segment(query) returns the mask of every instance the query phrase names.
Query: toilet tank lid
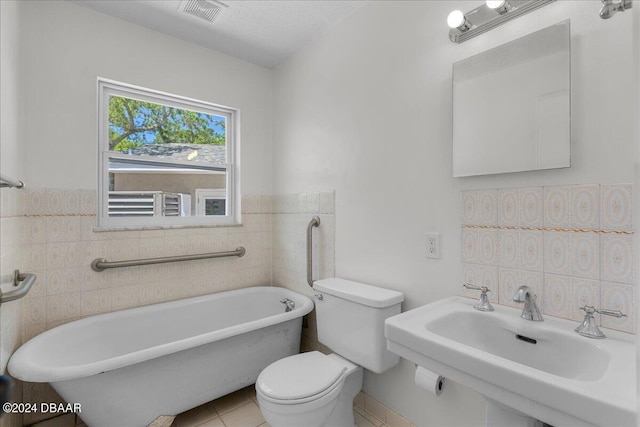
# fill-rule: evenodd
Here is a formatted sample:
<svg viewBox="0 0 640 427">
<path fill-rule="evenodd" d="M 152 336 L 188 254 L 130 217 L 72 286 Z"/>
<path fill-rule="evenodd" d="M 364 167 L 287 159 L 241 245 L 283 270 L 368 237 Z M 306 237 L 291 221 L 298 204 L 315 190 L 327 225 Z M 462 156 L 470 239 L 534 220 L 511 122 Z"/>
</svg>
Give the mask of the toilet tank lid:
<svg viewBox="0 0 640 427">
<path fill-rule="evenodd" d="M 388 307 L 402 302 L 404 298 L 403 294 L 399 292 L 375 286 L 339 278 L 330 278 L 313 282 L 315 290 L 371 307 L 380 308 Z"/>
</svg>

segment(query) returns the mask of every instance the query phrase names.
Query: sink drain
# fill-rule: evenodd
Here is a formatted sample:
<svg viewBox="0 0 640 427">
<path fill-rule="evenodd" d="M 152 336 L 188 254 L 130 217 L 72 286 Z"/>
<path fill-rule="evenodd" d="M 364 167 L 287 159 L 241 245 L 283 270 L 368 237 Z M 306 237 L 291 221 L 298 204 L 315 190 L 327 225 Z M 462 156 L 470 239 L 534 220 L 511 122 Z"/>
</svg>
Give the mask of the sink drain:
<svg viewBox="0 0 640 427">
<path fill-rule="evenodd" d="M 517 334 L 516 337 L 516 339 L 526 342 L 530 344 L 537 344 L 537 340 L 521 335 Z"/>
</svg>

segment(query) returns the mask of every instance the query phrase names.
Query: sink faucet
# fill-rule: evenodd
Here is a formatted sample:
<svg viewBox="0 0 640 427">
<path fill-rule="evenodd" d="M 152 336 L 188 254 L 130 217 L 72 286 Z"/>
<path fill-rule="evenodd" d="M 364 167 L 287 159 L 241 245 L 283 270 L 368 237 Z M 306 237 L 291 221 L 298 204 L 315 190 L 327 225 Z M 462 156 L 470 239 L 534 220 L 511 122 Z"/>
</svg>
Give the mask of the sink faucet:
<svg viewBox="0 0 640 427">
<path fill-rule="evenodd" d="M 594 307 L 587 305 L 579 308 L 585 311 L 585 317 L 581 325 L 574 330 L 581 335 L 589 338 L 600 339 L 606 338 L 606 336 L 599 328 L 593 315 L 595 313 L 617 317 L 618 318 L 625 317 L 627 315 L 618 310 L 598 309 Z"/>
<path fill-rule="evenodd" d="M 524 303 L 523 310 L 521 314 L 521 317 L 527 320 L 536 321 L 542 321 L 544 320 L 541 313 L 539 308 L 536 303 L 536 296 L 531 288 L 527 286 L 520 286 L 516 291 L 513 296 L 513 301 L 516 302 Z"/>
</svg>

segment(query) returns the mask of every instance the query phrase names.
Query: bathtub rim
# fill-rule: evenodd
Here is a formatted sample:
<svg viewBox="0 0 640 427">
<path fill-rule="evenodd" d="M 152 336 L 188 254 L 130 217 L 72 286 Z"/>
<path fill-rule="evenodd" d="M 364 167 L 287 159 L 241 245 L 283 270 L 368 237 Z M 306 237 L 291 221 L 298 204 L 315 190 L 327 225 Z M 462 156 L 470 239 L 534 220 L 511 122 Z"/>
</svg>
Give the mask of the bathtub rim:
<svg viewBox="0 0 640 427">
<path fill-rule="evenodd" d="M 286 288 L 275 286 L 253 286 L 153 304 L 100 314 L 73 321 L 48 330 L 24 343 L 11 357 L 7 366 L 9 373 L 15 378 L 30 382 L 57 382 L 86 377 L 111 371 L 181 351 L 218 341 L 255 330 L 302 317 L 313 310 L 314 304 L 312 299 L 304 295 Z M 37 347 L 44 336 L 49 337 L 71 328 L 89 326 L 106 318 L 125 316 L 135 311 L 140 315 L 161 311 L 165 307 L 192 304 L 203 301 L 219 299 L 232 294 L 239 295 L 256 292 L 266 291 L 270 293 L 277 293 L 284 297 L 288 297 L 297 302 L 295 309 L 289 312 L 284 312 L 217 330 L 121 355 L 107 359 L 70 366 L 54 366 L 35 363 L 30 356 L 34 352 L 38 353 L 44 350 Z"/>
</svg>

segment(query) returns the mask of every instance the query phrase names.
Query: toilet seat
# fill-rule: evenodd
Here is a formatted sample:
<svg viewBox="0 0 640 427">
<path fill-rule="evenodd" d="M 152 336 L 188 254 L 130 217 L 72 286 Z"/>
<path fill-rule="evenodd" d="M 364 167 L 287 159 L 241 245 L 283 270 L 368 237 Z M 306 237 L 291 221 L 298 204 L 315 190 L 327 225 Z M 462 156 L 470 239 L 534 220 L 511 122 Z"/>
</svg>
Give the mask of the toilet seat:
<svg viewBox="0 0 640 427">
<path fill-rule="evenodd" d="M 347 367 L 338 363 L 331 358 L 319 352 L 303 353 L 288 357 L 275 362 L 263 370 L 256 382 L 256 390 L 266 400 L 273 403 L 284 405 L 291 405 L 300 404 L 320 399 L 335 392 L 340 392 L 343 384 Z"/>
</svg>

